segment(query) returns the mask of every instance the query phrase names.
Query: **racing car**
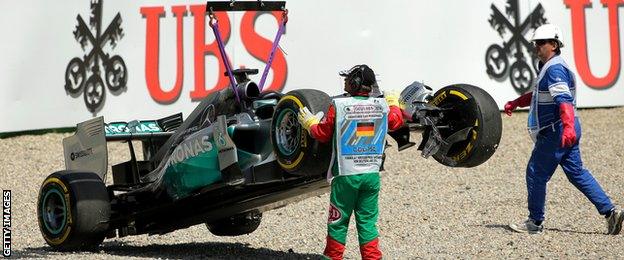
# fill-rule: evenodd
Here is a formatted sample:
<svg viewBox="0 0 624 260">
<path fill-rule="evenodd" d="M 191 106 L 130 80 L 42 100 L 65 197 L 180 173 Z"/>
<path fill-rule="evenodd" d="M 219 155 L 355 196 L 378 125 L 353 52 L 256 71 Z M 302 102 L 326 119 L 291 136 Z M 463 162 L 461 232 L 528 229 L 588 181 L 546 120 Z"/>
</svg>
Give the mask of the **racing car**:
<svg viewBox="0 0 624 260">
<path fill-rule="evenodd" d="M 146 234 L 162 234 L 204 223 L 212 234 L 220 236 L 234 236 L 252 233 L 259 227 L 264 212 L 329 191 L 326 176 L 332 154 L 331 144 L 316 142 L 300 125 L 297 118 L 299 109 L 305 106 L 313 113 L 327 110 L 332 98 L 324 92 L 314 89 L 298 89 L 285 93 L 264 90 L 248 77 L 258 73 L 258 69 L 237 69 L 226 72 L 233 84 L 204 98 L 185 119 L 181 113 L 154 120 L 134 120 L 127 122 L 105 122 L 103 117 L 94 118 L 77 124 L 75 134 L 63 139 L 65 169 L 51 174 L 41 184 L 36 208 L 39 228 L 47 244 L 57 251 L 95 249 L 107 238 Z M 500 140 L 502 128 L 500 113 L 493 98 L 483 89 L 467 84 L 457 84 L 441 88 L 434 93 L 429 86 L 414 81 L 401 92 L 400 103 L 407 120 L 403 127 L 390 133 L 400 151 L 416 146 L 410 139 L 411 133 L 422 132 L 422 139 L 418 148 L 424 158 L 431 157 L 448 167 L 475 167 L 488 160 L 494 153 Z M 109 166 L 108 142 L 127 142 L 130 160 Z M 141 146 L 140 153 L 135 152 L 137 144 Z M 108 173 L 110 166 L 112 177 Z"/>
<path fill-rule="evenodd" d="M 106 238 L 145 234 L 162 234 L 204 222 L 211 233 L 221 236 L 233 236 L 251 233 L 259 227 L 263 212 L 328 191 L 325 177 L 331 157 L 331 146 L 313 140 L 297 121 L 299 107 L 307 107 L 314 113 L 327 110 L 331 98 L 321 91 L 313 89 L 298 89 L 284 94 L 276 92 L 259 93 L 257 85 L 246 76 L 258 70 L 241 69 L 234 72 L 241 80 L 235 89 L 240 94 L 241 102 L 237 103 L 232 88 L 213 93 L 203 100 L 186 119 L 179 114 L 156 120 L 104 123 L 102 116 L 78 124 L 75 134 L 63 140 L 66 169 L 51 174 L 42 183 L 38 197 L 37 212 L 40 231 L 48 244 L 56 250 L 79 250 L 97 247 Z M 486 161 L 495 151 L 501 136 L 501 121 L 500 114 L 493 99 L 482 89 L 469 85 L 459 84 L 441 88 L 434 95 L 429 87 L 415 82 L 403 90 L 400 99 L 405 112 L 411 115 L 404 127 L 389 134 L 396 140 L 397 149 L 404 150 L 414 145 L 409 138 L 411 132 L 420 131 L 423 137 L 419 148 L 424 157 L 431 156 L 440 163 L 452 167 L 474 167 Z M 107 142 L 127 142 L 130 160 L 112 166 L 112 185 L 108 175 Z M 136 155 L 133 141 L 141 144 L 142 158 Z"/>
</svg>

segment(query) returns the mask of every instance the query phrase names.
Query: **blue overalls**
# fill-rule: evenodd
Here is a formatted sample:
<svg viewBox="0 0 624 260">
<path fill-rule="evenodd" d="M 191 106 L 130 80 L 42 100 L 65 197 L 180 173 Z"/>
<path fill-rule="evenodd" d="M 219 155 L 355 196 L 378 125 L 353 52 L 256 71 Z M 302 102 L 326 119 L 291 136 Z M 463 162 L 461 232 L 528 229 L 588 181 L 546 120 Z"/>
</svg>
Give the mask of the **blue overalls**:
<svg viewBox="0 0 624 260">
<path fill-rule="evenodd" d="M 614 206 L 601 187 L 588 170 L 583 167 L 579 145 L 579 141 L 581 137 L 581 127 L 579 119 L 575 117 L 575 128 L 577 139 L 575 144 L 570 147 L 561 147 L 561 141 L 563 128 L 559 114 L 559 105 L 565 102 L 575 104 L 575 76 L 561 57 L 557 55 L 549 60 L 541 69 L 533 93 L 528 121 L 528 129 L 535 143 L 526 171 L 526 179 L 528 194 L 528 200 L 529 218 L 536 221 L 544 221 L 546 186 L 557 166 L 560 164 L 569 181 L 587 197 L 594 205 L 600 214 L 606 215 Z"/>
</svg>

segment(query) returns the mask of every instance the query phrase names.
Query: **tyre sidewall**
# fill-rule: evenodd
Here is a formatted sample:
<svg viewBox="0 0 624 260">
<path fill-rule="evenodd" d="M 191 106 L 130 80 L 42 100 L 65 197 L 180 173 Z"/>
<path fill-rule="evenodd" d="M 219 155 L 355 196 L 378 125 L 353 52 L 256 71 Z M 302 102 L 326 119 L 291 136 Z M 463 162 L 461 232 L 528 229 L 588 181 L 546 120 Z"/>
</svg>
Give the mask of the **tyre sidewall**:
<svg viewBox="0 0 624 260">
<path fill-rule="evenodd" d="M 58 174 L 53 174 L 47 178 L 43 183 L 40 190 L 37 206 L 38 219 L 40 229 L 44 238 L 49 245 L 53 246 L 57 246 L 69 240 L 72 234 L 72 226 L 74 222 L 72 217 L 75 210 L 76 209 L 72 207 L 75 196 L 70 192 L 69 185 L 61 180 Z M 50 191 L 55 190 L 62 193 L 65 207 L 65 213 L 64 225 L 59 233 L 57 234 L 50 232 L 44 223 L 43 218 L 43 207 L 44 199 L 48 192 L 52 192 Z"/>
<path fill-rule="evenodd" d="M 312 138 L 302 127 L 298 127 L 297 142 L 297 148 L 290 154 L 283 153 L 277 142 L 276 131 L 277 125 L 284 113 L 294 113 L 290 115 L 297 117 L 300 108 L 306 107 L 314 114 L 321 112 L 326 113 L 330 102 L 329 96 L 321 91 L 310 89 L 302 89 L 288 92 L 285 96 L 281 98 L 276 107 L 274 116 L 272 121 L 271 134 L 272 141 L 277 160 L 282 169 L 290 173 L 301 175 L 307 175 L 324 174 L 328 167 L 331 156 L 331 146 L 328 144 L 321 143 Z M 307 100 L 309 98 L 314 100 Z"/>
<path fill-rule="evenodd" d="M 468 103 L 461 112 L 465 116 L 464 123 L 468 126 L 474 127 L 470 132 L 468 136 L 468 142 L 465 141 L 458 143 L 463 145 L 458 149 L 454 145 L 448 156 L 436 153 L 433 157 L 439 162 L 447 166 L 460 167 L 473 167 L 481 164 L 491 157 L 499 143 L 502 129 L 502 122 L 500 116 L 500 112 L 493 98 L 485 91 L 475 86 L 464 84 L 457 84 L 442 88 L 436 92 L 430 104 L 444 107 L 445 102 L 452 102 L 453 99 L 461 100 L 465 97 Z M 455 163 L 455 165 L 449 165 L 448 159 Z M 471 121 L 476 119 L 476 123 Z"/>
<path fill-rule="evenodd" d="M 99 178 L 96 174 L 92 173 L 63 171 L 52 174 L 44 180 L 39 193 L 37 213 L 41 233 L 48 244 L 55 249 L 63 251 L 68 250 L 75 250 L 96 248 L 102 241 L 108 228 L 108 221 L 110 217 L 110 204 L 104 183 Z M 64 198 L 66 215 L 65 220 L 65 225 L 59 234 L 54 234 L 46 228 L 42 218 L 43 212 L 42 213 L 45 194 L 51 189 L 56 189 L 62 192 Z M 87 182 L 96 184 L 87 186 Z"/>
<path fill-rule="evenodd" d="M 283 150 L 277 142 L 273 142 L 274 149 L 277 154 L 277 161 L 283 169 L 289 172 L 294 172 L 298 170 L 303 162 L 308 153 L 308 146 L 314 141 L 310 136 L 305 134 L 300 126 L 298 129 L 297 147 L 289 153 L 281 152 Z M 296 117 L 300 108 L 304 107 L 304 102 L 301 101 L 300 98 L 294 95 L 286 95 L 281 99 L 276 107 L 276 111 L 272 125 L 272 136 L 275 136 L 278 125 L 287 115 Z"/>
</svg>

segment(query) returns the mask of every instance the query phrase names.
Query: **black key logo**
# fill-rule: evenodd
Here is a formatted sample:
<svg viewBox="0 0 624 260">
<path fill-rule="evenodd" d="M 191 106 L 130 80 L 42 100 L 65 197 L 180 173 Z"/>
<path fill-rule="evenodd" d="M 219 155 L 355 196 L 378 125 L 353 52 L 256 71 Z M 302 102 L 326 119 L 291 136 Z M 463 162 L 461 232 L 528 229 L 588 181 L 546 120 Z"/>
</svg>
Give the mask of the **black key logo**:
<svg viewBox="0 0 624 260">
<path fill-rule="evenodd" d="M 91 12 L 88 26 L 80 15 L 77 15 L 77 25 L 73 33 L 76 40 L 81 46 L 83 50 L 91 50 L 81 58 L 79 57 L 72 58 L 67 67 L 65 74 L 65 89 L 67 93 L 77 99 L 82 93 L 86 107 L 89 111 L 95 114 L 100 111 L 103 106 L 105 98 L 105 84 L 112 93 L 118 95 L 126 88 L 127 80 L 127 68 L 122 58 L 118 55 L 111 56 L 109 53 L 104 52 L 105 47 L 115 48 L 118 42 L 124 35 L 121 26 L 122 19 L 118 12 L 103 32 L 101 31 L 102 23 L 102 6 L 103 0 L 95 0 L 91 2 Z"/>
<path fill-rule="evenodd" d="M 533 46 L 525 36 L 528 32 L 532 33 L 534 29 L 547 22 L 547 20 L 544 16 L 545 11 L 541 4 L 538 4 L 524 20 L 521 20 L 520 12 L 518 4 L 518 0 L 508 0 L 506 6 L 504 15 L 494 4 L 491 5 L 492 13 L 488 21 L 493 29 L 497 31 L 503 40 L 502 44 L 493 44 L 488 47 L 485 56 L 485 61 L 488 75 L 496 80 L 503 81 L 507 76 L 510 79 L 512 86 L 518 94 L 522 94 L 528 91 L 534 82 L 539 60 L 533 51 Z M 531 60 L 532 66 L 527 63 L 527 57 Z"/>
</svg>

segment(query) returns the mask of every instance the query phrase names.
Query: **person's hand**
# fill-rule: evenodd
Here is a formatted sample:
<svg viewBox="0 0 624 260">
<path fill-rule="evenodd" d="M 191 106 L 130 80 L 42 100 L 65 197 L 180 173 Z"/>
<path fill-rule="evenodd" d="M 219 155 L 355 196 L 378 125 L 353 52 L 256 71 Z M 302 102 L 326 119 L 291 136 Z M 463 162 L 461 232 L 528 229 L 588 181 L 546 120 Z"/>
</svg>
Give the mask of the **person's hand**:
<svg viewBox="0 0 624 260">
<path fill-rule="evenodd" d="M 573 146 L 576 142 L 576 135 L 574 119 L 574 108 L 572 104 L 568 103 L 563 103 L 559 105 L 560 111 L 560 115 L 563 127 L 563 130 L 561 140 L 561 147 L 569 147 Z"/>
<path fill-rule="evenodd" d="M 514 111 L 518 106 L 516 101 L 514 99 L 513 101 L 509 101 L 505 104 L 504 108 L 504 112 L 509 116 L 512 116 L 512 111 Z"/>
<path fill-rule="evenodd" d="M 508 116 L 512 116 L 512 111 L 519 107 L 525 107 L 530 106 L 530 103 L 532 99 L 532 92 L 529 92 L 522 95 L 514 100 L 507 102 L 504 107 L 504 111 Z"/>
<path fill-rule="evenodd" d="M 399 93 L 393 90 L 389 90 L 391 91 L 384 91 L 384 97 L 389 107 L 390 106 L 395 106 L 400 107 L 399 104 Z"/>
<path fill-rule="evenodd" d="M 307 107 L 304 107 L 299 109 L 298 120 L 304 129 L 310 133 L 310 129 L 312 125 L 318 124 L 324 115 L 325 114 L 321 111 L 319 112 L 315 115 L 311 113 Z"/>
<path fill-rule="evenodd" d="M 576 142 L 576 135 L 574 127 L 567 127 L 564 125 L 562 136 L 562 140 L 561 147 L 569 147 L 573 146 Z"/>
</svg>

